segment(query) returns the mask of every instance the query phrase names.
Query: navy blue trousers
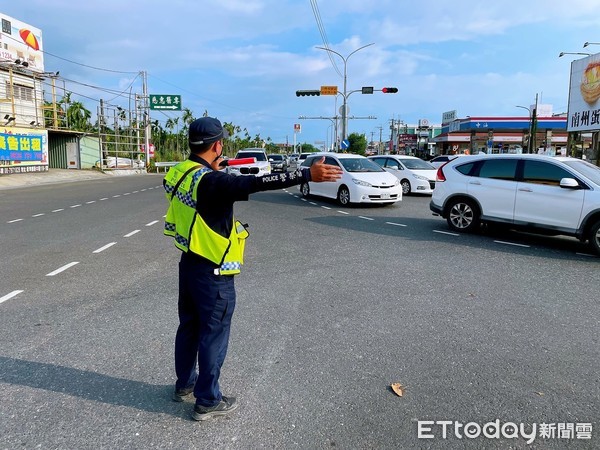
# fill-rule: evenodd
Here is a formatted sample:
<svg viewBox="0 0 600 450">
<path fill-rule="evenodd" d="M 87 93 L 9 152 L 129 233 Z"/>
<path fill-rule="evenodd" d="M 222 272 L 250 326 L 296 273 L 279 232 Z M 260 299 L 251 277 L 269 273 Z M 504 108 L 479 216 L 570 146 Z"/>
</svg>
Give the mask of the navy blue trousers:
<svg viewBox="0 0 600 450">
<path fill-rule="evenodd" d="M 176 389 L 194 386 L 196 404 L 209 407 L 218 404 L 222 397 L 219 385 L 220 372 L 227 353 L 231 322 L 236 300 L 234 281 L 234 276 L 214 275 L 214 268 L 196 258 L 183 254 L 179 266 L 179 290 L 178 305 L 179 323 L 175 343 L 175 351 Z"/>
</svg>

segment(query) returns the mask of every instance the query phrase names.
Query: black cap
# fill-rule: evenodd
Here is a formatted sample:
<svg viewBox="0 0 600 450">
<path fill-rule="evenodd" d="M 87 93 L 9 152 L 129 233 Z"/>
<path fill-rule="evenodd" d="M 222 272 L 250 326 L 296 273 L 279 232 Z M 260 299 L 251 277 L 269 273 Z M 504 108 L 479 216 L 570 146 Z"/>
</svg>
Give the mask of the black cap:
<svg viewBox="0 0 600 450">
<path fill-rule="evenodd" d="M 223 127 L 221 123 L 218 119 L 210 117 L 203 117 L 193 121 L 189 127 L 188 140 L 190 145 L 198 145 L 212 143 L 222 139 L 228 137 L 229 133 Z"/>
</svg>

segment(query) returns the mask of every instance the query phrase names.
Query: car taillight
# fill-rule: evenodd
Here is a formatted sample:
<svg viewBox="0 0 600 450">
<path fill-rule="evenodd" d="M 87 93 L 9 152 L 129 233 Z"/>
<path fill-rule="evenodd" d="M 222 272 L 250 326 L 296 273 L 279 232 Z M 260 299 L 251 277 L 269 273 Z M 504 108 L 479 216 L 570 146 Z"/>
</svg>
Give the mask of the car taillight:
<svg viewBox="0 0 600 450">
<path fill-rule="evenodd" d="M 445 164 L 438 168 L 436 175 L 436 182 L 442 182 L 446 181 L 446 179 L 442 169 Z"/>
</svg>

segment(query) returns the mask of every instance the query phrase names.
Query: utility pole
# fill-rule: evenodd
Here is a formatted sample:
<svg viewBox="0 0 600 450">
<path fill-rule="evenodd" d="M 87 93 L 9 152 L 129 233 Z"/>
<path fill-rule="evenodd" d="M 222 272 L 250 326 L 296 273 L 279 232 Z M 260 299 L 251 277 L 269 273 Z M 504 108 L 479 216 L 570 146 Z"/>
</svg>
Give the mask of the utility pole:
<svg viewBox="0 0 600 450">
<path fill-rule="evenodd" d="M 149 158 L 150 153 L 149 150 L 151 130 L 150 118 L 149 103 L 149 98 L 147 88 L 147 73 L 144 71 L 141 72 L 143 84 L 143 106 L 144 130 L 144 139 L 145 161 L 145 165 L 147 169 L 150 163 Z"/>
</svg>

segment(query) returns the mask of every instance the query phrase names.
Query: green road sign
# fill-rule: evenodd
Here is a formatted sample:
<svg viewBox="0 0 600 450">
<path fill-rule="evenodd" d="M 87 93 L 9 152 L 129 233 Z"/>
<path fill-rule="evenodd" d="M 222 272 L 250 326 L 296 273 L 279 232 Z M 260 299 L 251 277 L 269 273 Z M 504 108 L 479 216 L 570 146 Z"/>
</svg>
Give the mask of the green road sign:
<svg viewBox="0 0 600 450">
<path fill-rule="evenodd" d="M 150 94 L 149 97 L 150 110 L 162 110 L 181 111 L 181 96 L 179 95 Z"/>
</svg>

